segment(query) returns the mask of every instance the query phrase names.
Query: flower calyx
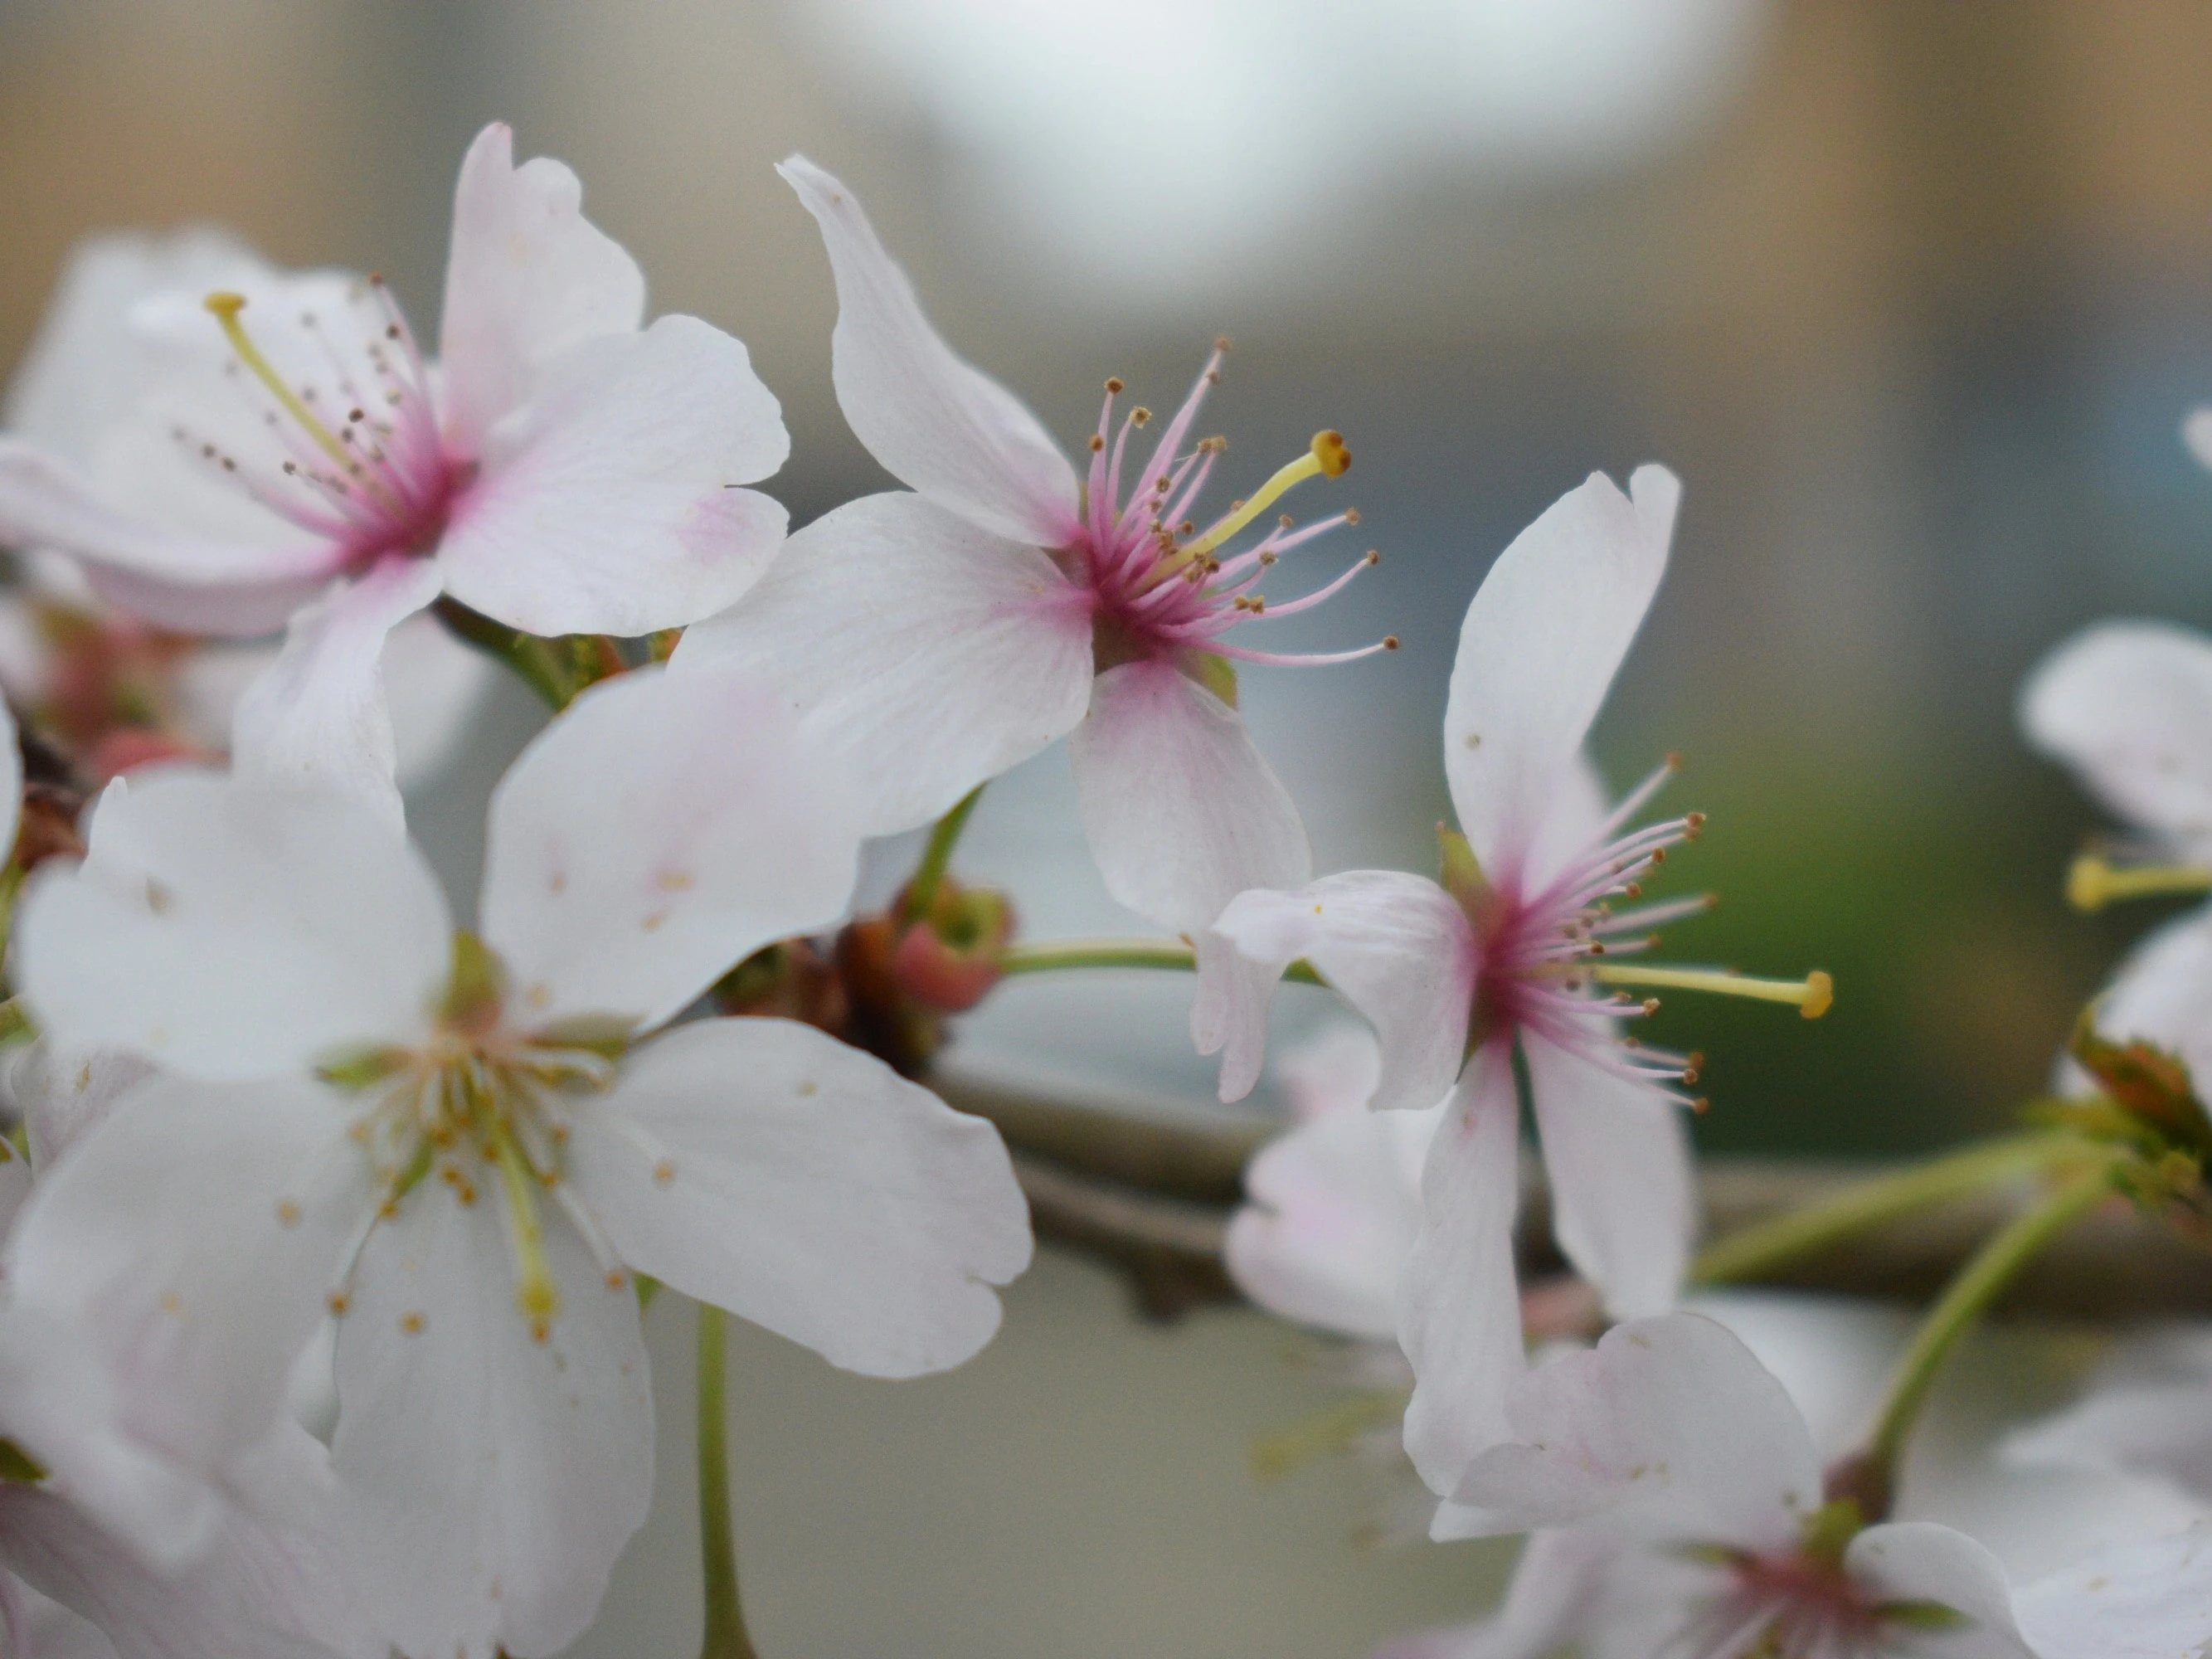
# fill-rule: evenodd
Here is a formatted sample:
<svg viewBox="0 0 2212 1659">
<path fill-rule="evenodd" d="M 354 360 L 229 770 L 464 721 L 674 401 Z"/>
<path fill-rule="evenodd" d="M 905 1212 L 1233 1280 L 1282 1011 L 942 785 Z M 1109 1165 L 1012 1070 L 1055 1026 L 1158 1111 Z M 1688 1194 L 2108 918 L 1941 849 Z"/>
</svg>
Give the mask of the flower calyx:
<svg viewBox="0 0 2212 1659">
<path fill-rule="evenodd" d="M 2097 1030 L 2094 1004 L 2078 1019 L 2069 1052 L 2096 1080 L 2101 1092 L 2086 1098 L 2051 1102 L 2033 1110 L 2034 1117 L 2072 1130 L 2094 1142 L 2125 1146 L 2136 1155 L 2116 1169 L 2116 1182 L 2142 1207 L 2200 1230 L 2205 1212 L 2204 1171 L 2212 1157 L 2212 1117 L 2197 1092 L 2187 1064 L 2179 1054 L 2142 1038 L 2115 1042 Z"/>
</svg>

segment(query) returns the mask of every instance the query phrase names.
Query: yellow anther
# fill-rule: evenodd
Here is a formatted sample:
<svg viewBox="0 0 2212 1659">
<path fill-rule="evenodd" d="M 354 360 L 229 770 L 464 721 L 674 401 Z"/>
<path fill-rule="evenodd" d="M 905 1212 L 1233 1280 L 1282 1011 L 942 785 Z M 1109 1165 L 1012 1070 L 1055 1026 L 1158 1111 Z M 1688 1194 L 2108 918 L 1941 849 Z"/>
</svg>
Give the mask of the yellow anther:
<svg viewBox="0 0 2212 1659">
<path fill-rule="evenodd" d="M 1796 1005 L 1806 1019 L 1819 1018 L 1829 1010 L 1834 1000 L 1832 979 L 1827 972 L 1814 970 L 1799 981 L 1752 977 L 1721 970 L 1633 966 L 1608 963 L 1591 968 L 1591 977 L 1600 983 L 1695 990 Z"/>
<path fill-rule="evenodd" d="M 1341 476 L 1352 464 L 1352 455 L 1340 433 L 1332 428 L 1316 433 L 1310 441 L 1310 452 L 1325 476 L 1333 478 Z"/>
<path fill-rule="evenodd" d="M 2100 855 L 2083 854 L 2070 866 L 2066 880 L 2066 897 L 2070 905 L 2085 913 L 2095 913 L 2114 900 L 2201 892 L 2212 889 L 2212 866 L 2190 866 L 2116 867 Z"/>
<path fill-rule="evenodd" d="M 216 319 L 234 353 L 307 434 L 348 476 L 394 514 L 401 510 L 401 504 L 366 477 L 357 455 L 336 436 L 280 375 L 245 330 L 239 315 L 247 304 L 245 295 L 228 291 L 216 291 L 205 296 L 204 307 Z"/>
</svg>

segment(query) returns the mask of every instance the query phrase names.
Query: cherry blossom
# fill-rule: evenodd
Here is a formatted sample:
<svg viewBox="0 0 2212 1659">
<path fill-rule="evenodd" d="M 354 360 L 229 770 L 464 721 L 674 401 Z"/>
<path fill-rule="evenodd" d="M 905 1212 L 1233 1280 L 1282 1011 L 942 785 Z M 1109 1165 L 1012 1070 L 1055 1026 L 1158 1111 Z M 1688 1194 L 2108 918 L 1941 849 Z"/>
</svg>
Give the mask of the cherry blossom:
<svg viewBox="0 0 2212 1659">
<path fill-rule="evenodd" d="M 1667 985 L 1790 1000 L 1816 1016 L 1831 996 L 1825 974 L 1789 985 L 1702 970 L 1626 965 L 1654 923 L 1703 909 L 1700 898 L 1614 910 L 1613 901 L 1642 897 L 1642 880 L 1702 823 L 1697 813 L 1631 830 L 1626 827 L 1673 771 L 1671 760 L 1608 812 L 1580 746 L 1652 599 L 1665 565 L 1680 486 L 1662 467 L 1637 471 L 1626 495 L 1599 474 L 1550 508 L 1501 555 L 1467 612 L 1445 720 L 1445 766 L 1465 837 L 1443 831 L 1443 882 L 1385 871 L 1334 874 L 1297 891 L 1249 890 L 1226 906 L 1212 931 L 1250 961 L 1263 988 L 1302 957 L 1376 1028 L 1382 1052 L 1372 1107 L 1424 1110 L 1450 1097 L 1425 1167 L 1422 1230 L 1400 1295 L 1400 1338 L 1420 1381 L 1407 1422 L 1407 1450 L 1433 1486 L 1500 1432 L 1503 1395 L 1523 1363 L 1512 1249 L 1519 1152 L 1516 1049 L 1525 1062 L 1563 1249 L 1618 1317 L 1650 1314 L 1672 1304 L 1682 1279 L 1695 1218 L 1689 1147 L 1679 1118 L 1697 1059 L 1624 1042 L 1619 1025 L 1657 1006 L 1599 986 Z M 1227 1036 L 1221 1093 L 1234 1099 L 1253 1085 L 1265 1036 L 1263 999 Z"/>
<path fill-rule="evenodd" d="M 1155 924 L 1194 938 L 1209 972 L 1193 1024 L 1202 1053 L 1218 1048 L 1236 995 L 1253 996 L 1252 975 L 1201 931 L 1237 890 L 1305 880 L 1310 855 L 1298 813 L 1237 714 L 1234 664 L 1343 661 L 1383 647 L 1295 659 L 1253 648 L 1235 635 L 1244 625 L 1316 606 L 1374 559 L 1370 553 L 1322 588 L 1279 604 L 1259 591 L 1283 556 L 1357 518 L 1345 512 L 1297 527 L 1283 520 L 1234 552 L 1231 545 L 1298 481 L 1342 473 L 1351 455 L 1332 431 L 1202 531 L 1192 514 L 1224 449 L 1193 428 L 1222 362 L 1218 349 L 1142 459 L 1134 448 L 1152 415 L 1140 406 L 1115 422 L 1122 383 L 1111 380 L 1081 478 L 1036 417 L 1007 391 L 957 356 L 934 331 L 848 188 L 802 157 L 781 168 L 822 229 L 840 296 L 832 362 L 840 405 L 861 442 L 908 490 L 869 495 L 836 509 L 794 535 L 776 567 L 736 608 L 686 634 L 677 663 L 734 655 L 762 667 L 867 782 L 870 834 L 892 834 L 939 817 L 977 784 L 1069 735 L 1083 825 L 1112 896 Z"/>
<path fill-rule="evenodd" d="M 2212 1547 L 2198 1530 L 2146 1544 L 2117 1543 L 2087 1562 L 2014 1594 L 1996 1557 L 1966 1534 L 1930 1522 L 1863 1523 L 1855 1500 L 1826 1498 L 1815 1442 L 1782 1385 L 1723 1328 L 1695 1314 L 1674 1313 L 1618 1326 L 1590 1352 L 1567 1356 L 1520 1379 L 1506 1404 L 1511 1437 L 1473 1459 L 1437 1519 L 1438 1537 L 1476 1536 L 1536 1527 L 1503 1609 L 1488 1624 L 1393 1650 L 1441 1659 L 1533 1659 L 1571 1639 L 1594 1656 L 1682 1654 L 1687 1659 L 1875 1659 L 1875 1656 L 1949 1656 L 1958 1659 L 2068 1659 L 2191 1652 L 2212 1634 Z"/>
<path fill-rule="evenodd" d="M 652 1411 L 633 1273 L 744 1316 L 862 1373 L 904 1376 L 958 1364 L 988 1341 L 1000 1316 L 994 1291 L 1028 1261 L 1027 1215 L 996 1131 L 812 1029 L 775 1018 L 709 1018 L 660 1029 L 752 949 L 837 917 L 851 891 L 860 835 L 842 775 L 807 750 L 791 715 L 736 667 L 678 677 L 644 669 L 588 691 L 516 761 L 494 797 L 477 929 L 459 933 L 419 853 L 352 799 L 172 768 L 117 782 L 96 807 L 82 866 L 35 874 L 18 926 L 19 980 L 45 1033 L 62 1048 L 136 1054 L 162 1069 L 128 1089 L 33 1193 L 10 1270 L 47 1305 L 95 1309 L 115 1370 L 167 1387 L 179 1401 L 169 1442 L 214 1468 L 269 1432 L 298 1355 L 334 1314 L 338 1530 L 385 1638 L 407 1655 L 550 1654 L 589 1621 L 616 1554 L 645 1516 L 653 1473 Z"/>
<path fill-rule="evenodd" d="M 384 283 L 328 270 L 290 275 L 204 236 L 173 253 L 187 285 L 138 297 L 96 386 L 29 402 L 66 435 L 56 448 L 27 438 L 0 439 L 0 540 L 74 555 L 103 596 L 130 614 L 173 631 L 252 636 L 290 624 L 283 654 L 240 708 L 233 746 L 244 769 L 349 789 L 398 820 L 380 664 L 388 632 L 445 592 L 506 624 L 536 634 L 644 632 L 690 623 L 726 606 L 757 579 L 781 542 L 784 509 L 745 485 L 773 473 L 788 452 L 779 410 L 737 341 L 694 318 L 670 314 L 643 328 L 644 282 L 630 257 L 582 216 L 575 175 L 548 159 L 514 165 L 509 130 L 492 125 L 470 148 L 457 191 L 439 359 L 429 362 Z M 149 252 L 133 271 L 94 267 L 54 326 L 55 353 L 162 256 Z"/>
</svg>

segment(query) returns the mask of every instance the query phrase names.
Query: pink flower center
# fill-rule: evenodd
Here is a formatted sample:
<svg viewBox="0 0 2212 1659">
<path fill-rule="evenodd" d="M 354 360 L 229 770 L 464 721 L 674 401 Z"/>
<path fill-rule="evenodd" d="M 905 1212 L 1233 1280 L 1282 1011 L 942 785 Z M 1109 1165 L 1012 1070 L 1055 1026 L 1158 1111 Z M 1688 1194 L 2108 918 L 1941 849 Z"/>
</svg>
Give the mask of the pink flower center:
<svg viewBox="0 0 2212 1659">
<path fill-rule="evenodd" d="M 1695 1620 L 1681 1649 L 1687 1659 L 1876 1659 L 1897 1633 L 1889 1605 L 1875 1599 L 1837 1563 L 1804 1550 L 1776 1556 L 1742 1555 L 1732 1562 L 1729 1586 Z"/>
<path fill-rule="evenodd" d="M 1828 975 L 1816 972 L 1798 981 L 1753 978 L 1726 970 L 1642 965 L 1631 960 L 1659 943 L 1653 927 L 1711 908 L 1711 895 L 1644 905 L 1644 882 L 1665 860 L 1670 848 L 1698 837 L 1705 819 L 1698 811 L 1632 830 L 1626 826 L 1680 765 L 1672 756 L 1617 805 L 1581 851 L 1539 883 L 1528 880 L 1525 859 L 1509 861 L 1492 880 L 1458 836 L 1446 836 L 1443 881 L 1468 915 L 1475 939 L 1476 963 L 1471 1036 L 1477 1044 L 1522 1029 L 1621 1077 L 1658 1086 L 1668 1097 L 1700 1111 L 1707 1103 L 1674 1086 L 1697 1083 L 1703 1056 L 1651 1048 L 1618 1034 L 1619 1022 L 1656 1012 L 1659 1001 L 1615 988 L 1608 997 L 1591 994 L 1595 987 L 1669 987 L 1793 1003 L 1809 1018 L 1825 1013 L 1833 996 Z M 1634 908 L 1616 910 L 1615 901 L 1626 899 Z"/>
<path fill-rule="evenodd" d="M 1300 528 L 1285 514 L 1257 541 L 1232 554 L 1225 550 L 1291 488 L 1309 477 L 1340 477 L 1352 457 L 1335 432 L 1317 434 L 1308 453 L 1281 469 L 1251 498 L 1232 503 L 1229 512 L 1201 532 L 1191 514 L 1226 441 L 1209 437 L 1183 448 L 1207 390 L 1219 380 L 1223 341 L 1123 497 L 1124 465 L 1133 434 L 1150 423 L 1150 410 L 1133 408 L 1116 432 L 1112 416 L 1122 382 L 1109 379 L 1098 432 L 1093 436 L 1082 525 L 1061 557 L 1069 574 L 1091 597 L 1097 658 L 1102 669 L 1126 661 L 1167 659 L 1190 664 L 1194 657 L 1310 665 L 1351 660 L 1397 647 L 1395 636 L 1360 649 L 1314 656 L 1269 653 L 1225 641 L 1230 630 L 1253 620 L 1294 614 L 1322 604 L 1380 556 L 1370 550 L 1332 583 L 1282 604 L 1273 604 L 1259 589 L 1283 554 L 1359 519 L 1349 510 Z"/>
<path fill-rule="evenodd" d="M 434 551 L 456 496 L 473 475 L 472 465 L 449 455 L 438 427 L 428 369 L 403 315 L 380 276 L 352 287 L 341 315 L 328 318 L 310 310 L 276 322 L 298 331 L 287 360 L 319 362 L 328 374 L 287 380 L 247 331 L 240 317 L 248 301 L 237 293 L 214 293 L 205 301 L 234 350 L 227 368 L 269 439 L 260 453 L 243 456 L 178 428 L 176 441 L 268 510 L 335 546 L 342 569 L 357 573 L 388 555 L 425 556 Z"/>
</svg>

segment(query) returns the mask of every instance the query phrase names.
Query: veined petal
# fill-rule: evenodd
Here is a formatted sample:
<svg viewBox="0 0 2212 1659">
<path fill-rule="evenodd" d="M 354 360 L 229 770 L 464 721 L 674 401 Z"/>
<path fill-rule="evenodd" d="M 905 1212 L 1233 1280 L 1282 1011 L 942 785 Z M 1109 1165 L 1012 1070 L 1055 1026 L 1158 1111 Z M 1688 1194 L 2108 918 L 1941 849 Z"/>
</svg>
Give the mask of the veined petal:
<svg viewBox="0 0 2212 1659">
<path fill-rule="evenodd" d="M 2020 1625 L 2038 1659 L 2172 1659 L 2172 1656 L 2199 1653 L 2212 1633 L 2212 1522 L 2201 1521 L 2184 1530 L 2146 1543 L 2106 1545 L 2063 1570 L 2025 1585 L 2012 1597 Z"/>
<path fill-rule="evenodd" d="M 501 1649 L 526 1659 L 553 1653 L 579 1635 L 595 1613 L 614 1559 L 647 1513 L 653 1472 L 653 1403 L 634 1291 L 625 1276 L 611 1281 L 563 1217 L 547 1212 L 544 1250 L 560 1291 L 562 1308 L 541 1343 L 520 1310 L 497 1200 L 465 1201 L 441 1182 L 425 1182 L 369 1238 L 356 1265 L 337 1348 L 338 1423 L 331 1454 L 339 1486 L 340 1538 L 387 1638 L 404 1653 L 488 1659 Z"/>
<path fill-rule="evenodd" d="M 1695 1184 L 1689 1144 L 1675 1105 L 1656 1089 L 1604 1070 L 1531 1030 L 1522 1032 L 1534 1111 L 1553 1194 L 1553 1230 L 1568 1260 L 1604 1294 L 1606 1310 L 1613 1318 L 1634 1318 L 1665 1311 L 1679 1298 L 1696 1222 Z"/>
<path fill-rule="evenodd" d="M 1087 707 L 1092 675 L 1091 623 L 1083 598 L 1042 552 L 981 530 L 918 495 L 890 491 L 845 504 L 793 534 L 764 578 L 732 608 L 689 629 L 672 659 L 678 668 L 722 659 L 744 661 L 802 710 L 811 732 L 845 757 L 866 799 L 868 835 L 891 835 L 936 819 L 976 785 L 1027 758 L 1076 726 Z"/>
<path fill-rule="evenodd" d="M 1111 669 L 1094 681 L 1089 713 L 1071 737 L 1071 752 L 1085 831 L 1109 891 L 1117 901 L 1160 926 L 1193 935 L 1208 926 L 1235 895 L 1251 888 L 1294 887 L 1305 882 L 1310 869 L 1310 853 L 1297 809 L 1233 709 L 1166 663 L 1135 662 Z"/>
<path fill-rule="evenodd" d="M 1285 964 L 1254 961 L 1222 934 L 1210 929 L 1198 935 L 1194 943 L 1197 982 L 1190 1022 L 1194 1046 L 1200 1054 L 1222 1054 L 1217 1093 L 1224 1103 L 1242 1099 L 1255 1084 L 1265 1064 L 1273 994 Z"/>
<path fill-rule="evenodd" d="M 841 406 L 855 434 L 887 471 L 940 506 L 994 534 L 1047 549 L 1070 545 L 1080 530 L 1075 471 L 1036 418 L 1009 391 L 957 356 L 927 322 L 907 278 L 884 249 L 856 198 L 841 182 L 802 156 L 793 155 L 778 167 L 822 229 L 838 293 L 840 311 L 833 337 L 833 376 Z"/>
<path fill-rule="evenodd" d="M 211 1085 L 157 1074 L 132 1089 L 106 1119 L 40 1178 L 13 1235 L 9 1279 L 19 1307 L 87 1323 L 100 1358 L 113 1373 L 125 1425 L 184 1468 L 213 1472 L 264 1441 L 277 1424 L 292 1361 L 316 1330 L 343 1254 L 370 1204 L 367 1163 L 349 1139 L 343 1102 L 307 1079 Z"/>
<path fill-rule="evenodd" d="M 514 165 L 512 131 L 495 123 L 478 134 L 464 159 L 458 182 L 445 290 L 441 353 L 445 380 L 445 428 L 459 453 L 477 456 L 490 426 L 528 396 L 531 372 L 553 352 L 598 336 L 635 331 L 642 323 L 646 297 L 644 276 L 628 252 L 582 216 L 580 183 L 568 166 L 546 157 Z"/>
<path fill-rule="evenodd" d="M 1472 1459 L 1453 1492 L 1456 1518 L 1469 1522 L 1455 1535 L 1564 1523 L 1605 1514 L 1622 1531 L 1662 1545 L 1701 1542 L 1770 1553 L 1796 1547 L 1802 1522 L 1822 1504 L 1820 1462 L 1803 1419 L 1781 1384 L 1727 1328 L 1699 1315 L 1676 1313 L 1615 1326 L 1591 1351 L 1567 1355 L 1525 1374 L 1513 1386 L 1506 1407 L 1510 1437 Z"/>
<path fill-rule="evenodd" d="M 263 1563 L 227 1547 L 185 1572 L 173 1575 L 154 1572 L 67 1502 L 44 1490 L 12 1486 L 0 1492 L 0 1557 L 38 1590 L 84 1620 L 105 1639 L 106 1659 L 334 1659 L 334 1650 L 313 1639 L 279 1606 L 271 1606 L 258 1572 Z M 33 1650 L 33 1659 L 93 1659 L 103 1650 L 78 1630 L 69 1632 L 72 1645 L 52 1648 L 42 1642 Z"/>
<path fill-rule="evenodd" d="M 2031 744 L 2070 769 L 2106 807 L 2128 823 L 2157 832 L 2194 857 L 2212 856 L 2212 641 L 2191 630 L 2158 622 L 2111 622 L 2087 628 L 2045 658 L 2024 685 L 2020 698 L 2021 720 Z"/>
<path fill-rule="evenodd" d="M 427 560 L 389 556 L 356 580 L 343 584 L 292 618 L 281 656 L 242 696 L 234 716 L 231 747 L 234 775 L 243 780 L 279 787 L 326 790 L 357 800 L 383 818 L 395 834 L 404 834 L 404 811 L 396 781 L 397 757 L 392 716 L 386 700 L 382 663 L 392 629 L 435 599 L 441 586 L 439 570 Z"/>
<path fill-rule="evenodd" d="M 1358 1339 L 1384 1343 L 1395 1340 L 1399 1285 L 1420 1228 L 1420 1170 L 1444 1109 L 1442 1103 L 1425 1111 L 1337 1114 L 1304 1123 L 1263 1147 L 1245 1169 L 1246 1203 L 1234 1214 L 1228 1231 L 1224 1257 L 1231 1277 L 1249 1298 L 1277 1316 Z"/>
<path fill-rule="evenodd" d="M 479 475 L 460 495 L 436 557 L 448 590 L 468 605 L 535 635 L 599 633 L 633 635 L 699 621 L 732 603 L 757 580 L 781 544 L 787 517 L 781 503 L 742 486 L 780 468 L 789 449 L 778 403 L 753 372 L 742 343 L 694 318 L 668 315 L 641 333 L 604 336 L 570 348 L 545 367 L 533 395 L 485 434 Z"/>
<path fill-rule="evenodd" d="M 216 1079 L 302 1074 L 346 1047 L 411 1041 L 428 1030 L 429 1003 L 447 972 L 452 925 L 442 894 L 419 853 L 367 808 L 341 797 L 258 787 L 179 767 L 108 789 L 90 823 L 88 858 L 77 868 L 51 862 L 33 874 L 15 938 L 19 981 L 43 1028 L 70 1048 L 127 1049 L 183 1073 Z"/>
<path fill-rule="evenodd" d="M 1001 1311 L 993 1288 L 1026 1268 L 1031 1250 L 1027 1210 L 997 1131 L 986 1121 L 956 1112 L 877 1060 L 798 1023 L 763 1018 L 690 1023 L 651 1041 L 627 1059 L 615 1091 L 580 1107 L 572 1127 L 571 1181 L 624 1261 L 697 1299 L 724 1307 L 865 1375 L 908 1376 L 947 1369 L 973 1356 L 997 1330 Z"/>
<path fill-rule="evenodd" d="M 249 636 L 272 631 L 337 574 L 343 550 L 300 532 L 276 538 L 222 538 L 169 528 L 116 506 L 54 459 L 16 441 L 0 438 L 0 543 L 21 547 L 55 549 L 78 556 L 101 596 L 135 616 L 181 631 Z"/>
<path fill-rule="evenodd" d="M 1589 1528 L 1558 1528 L 1534 1532 L 1524 1545 L 1501 1607 L 1492 1616 L 1473 1625 L 1398 1638 L 1376 1651 L 1372 1659 L 1545 1659 L 1578 1638 L 1620 1550 L 1617 1541 Z"/>
<path fill-rule="evenodd" d="M 1563 497 L 1512 542 L 1493 565 L 1465 617 L 1444 725 L 1445 767 L 1461 826 L 1492 878 L 1513 879 L 1553 808 L 1553 801 L 1645 614 L 1664 570 L 1680 485 L 1665 468 L 1648 465 L 1633 474 L 1627 495 L 1600 473 Z"/>
<path fill-rule="evenodd" d="M 1353 872 L 1325 877 L 1295 892 L 1255 890 L 1240 894 L 1223 910 L 1212 930 L 1234 942 L 1241 952 L 1279 971 L 1302 956 L 1377 1030 L 1382 1069 L 1370 1104 L 1374 1109 L 1426 1108 L 1449 1091 L 1465 1056 L 1478 951 L 1465 915 L 1452 897 L 1431 880 L 1395 872 Z"/>
<path fill-rule="evenodd" d="M 1509 1437 L 1505 1398 L 1525 1365 L 1513 1243 L 1518 1182 L 1518 1103 L 1510 1043 L 1492 1041 L 1475 1051 L 1448 1103 L 1424 1166 L 1422 1229 L 1406 1266 L 1399 1295 L 1399 1338 L 1418 1381 L 1403 1426 L 1405 1449 L 1431 1490 L 1449 1494 L 1473 1456 Z"/>
<path fill-rule="evenodd" d="M 519 1001 L 511 1017 L 528 1026 L 576 1015 L 617 1016 L 648 1028 L 676 1014 L 728 968 L 763 944 L 834 921 L 847 904 L 858 866 L 859 813 L 841 770 L 810 750 L 795 715 L 737 662 L 679 675 L 643 668 L 589 690 L 524 750 L 495 791 L 489 811 L 482 914 L 484 938 L 505 958 Z"/>
<path fill-rule="evenodd" d="M 1845 1572 L 1887 1601 L 1936 1603 L 1962 1616 L 1964 1626 L 1944 1632 L 1928 1650 L 1965 1659 L 2061 1659 L 2061 1656 L 2032 1649 L 2016 1625 L 2010 1589 L 2001 1565 L 1988 1549 L 1961 1532 L 1934 1523 L 1906 1522 L 1872 1526 L 1854 1537 L 1844 1556 Z M 2117 1648 L 2102 1644 L 2094 1650 L 2098 1659 L 2120 1659 Z"/>
</svg>

